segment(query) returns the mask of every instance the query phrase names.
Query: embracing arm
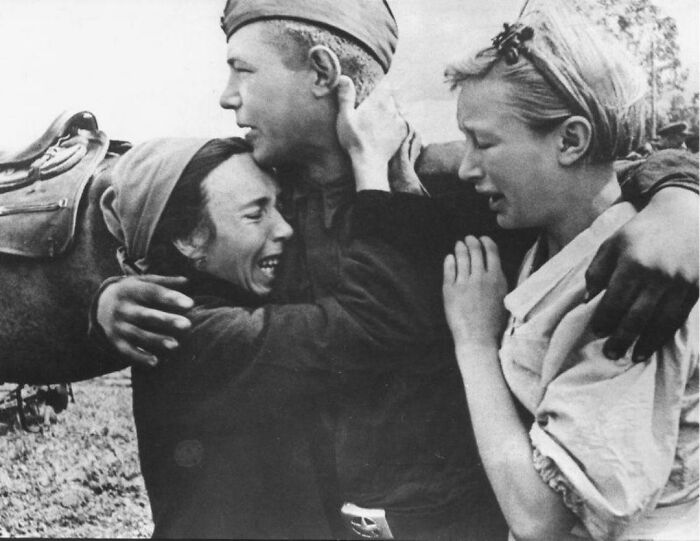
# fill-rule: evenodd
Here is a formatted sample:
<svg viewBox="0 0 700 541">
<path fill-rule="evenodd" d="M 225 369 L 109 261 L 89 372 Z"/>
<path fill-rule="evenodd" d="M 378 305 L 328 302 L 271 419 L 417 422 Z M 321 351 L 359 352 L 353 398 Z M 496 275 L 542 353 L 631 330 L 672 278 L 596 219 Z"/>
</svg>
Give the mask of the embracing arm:
<svg viewBox="0 0 700 541">
<path fill-rule="evenodd" d="M 259 354 L 253 361 L 271 364 L 280 363 L 292 370 L 333 374 L 365 369 L 386 370 L 388 365 L 401 362 L 409 352 L 415 352 L 433 345 L 442 320 L 439 304 L 439 280 L 435 272 L 410 263 L 396 250 L 377 240 L 355 240 L 345 247 L 339 260 L 334 290 L 314 303 L 264 306 L 266 325 L 260 329 Z M 190 320 L 178 314 L 191 299 L 154 282 L 129 277 L 108 285 L 98 300 L 97 319 L 110 343 L 139 364 L 151 364 L 152 352 L 161 354 L 173 349 L 176 344 L 164 345 L 164 341 L 176 342 L 174 336 L 183 332 L 175 325 L 190 327 Z M 241 323 L 252 314 L 247 309 L 230 307 L 229 314 L 218 317 Z M 231 334 L 210 339 L 230 340 L 229 351 L 234 352 L 243 335 Z M 244 335 L 246 340 L 258 340 L 256 333 Z M 212 326 L 208 329 L 225 329 L 225 326 Z"/>
<path fill-rule="evenodd" d="M 641 212 L 602 245 L 587 273 L 589 298 L 594 298 L 600 291 L 606 290 L 592 321 L 592 326 L 599 336 L 610 336 L 606 343 L 605 354 L 611 358 L 620 358 L 640 334 L 634 352 L 634 359 L 641 362 L 667 341 L 686 319 L 698 297 L 698 164 L 697 157 L 685 151 L 668 150 L 655 153 L 644 162 L 627 171 L 621 178 L 624 197 L 638 206 L 646 205 Z"/>
</svg>

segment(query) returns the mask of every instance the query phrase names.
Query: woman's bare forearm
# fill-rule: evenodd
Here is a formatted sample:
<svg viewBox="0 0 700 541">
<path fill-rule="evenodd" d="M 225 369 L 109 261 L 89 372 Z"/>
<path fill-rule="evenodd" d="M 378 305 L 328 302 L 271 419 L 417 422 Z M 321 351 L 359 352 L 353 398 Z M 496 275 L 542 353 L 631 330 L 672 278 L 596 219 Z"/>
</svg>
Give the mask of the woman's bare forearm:
<svg viewBox="0 0 700 541">
<path fill-rule="evenodd" d="M 520 420 L 511 394 L 503 377 L 498 359 L 497 345 L 460 341 L 456 338 L 456 351 L 460 366 L 473 427 L 481 459 L 502 511 L 516 539 L 560 540 L 570 531 L 574 523 L 574 516 L 564 505 L 560 497 L 542 481 L 532 463 L 532 449 L 527 431 Z"/>
</svg>

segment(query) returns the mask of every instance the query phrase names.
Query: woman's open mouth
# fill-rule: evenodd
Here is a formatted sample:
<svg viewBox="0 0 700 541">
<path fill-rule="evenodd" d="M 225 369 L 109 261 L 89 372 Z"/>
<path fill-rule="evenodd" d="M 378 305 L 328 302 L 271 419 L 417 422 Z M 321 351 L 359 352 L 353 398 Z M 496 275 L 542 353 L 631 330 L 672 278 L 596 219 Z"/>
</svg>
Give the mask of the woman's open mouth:
<svg viewBox="0 0 700 541">
<path fill-rule="evenodd" d="M 491 211 L 495 211 L 499 209 L 498 208 L 500 203 L 505 200 L 505 195 L 498 193 L 494 193 L 489 195 L 489 207 Z"/>
<path fill-rule="evenodd" d="M 258 262 L 258 267 L 264 275 L 270 279 L 274 279 L 276 271 L 281 261 L 280 255 L 274 255 L 261 258 Z"/>
</svg>

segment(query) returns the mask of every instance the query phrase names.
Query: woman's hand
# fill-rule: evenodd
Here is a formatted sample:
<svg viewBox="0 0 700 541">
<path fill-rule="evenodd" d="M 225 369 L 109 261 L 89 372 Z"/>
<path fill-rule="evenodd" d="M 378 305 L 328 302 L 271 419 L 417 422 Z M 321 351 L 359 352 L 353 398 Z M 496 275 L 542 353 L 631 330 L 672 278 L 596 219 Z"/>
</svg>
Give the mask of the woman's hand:
<svg viewBox="0 0 700 541">
<path fill-rule="evenodd" d="M 421 182 L 417 174 L 415 167 L 416 162 L 423 149 L 420 136 L 412 126 L 408 125 L 408 133 L 397 151 L 389 162 L 389 182 L 391 191 L 395 193 L 412 193 L 418 195 L 429 195 L 428 192 Z"/>
<path fill-rule="evenodd" d="M 356 92 L 352 79 L 343 75 L 339 80 L 337 92 L 339 109 L 337 124 L 337 132 L 340 144 L 348 153 L 352 161 L 358 191 L 364 189 L 374 189 L 389 191 L 388 170 L 389 161 L 407 137 L 408 127 L 400 113 L 386 83 L 380 83 L 366 100 L 356 108 Z"/>
<path fill-rule="evenodd" d="M 506 313 L 502 300 L 507 292 L 507 283 L 502 270 L 497 246 L 490 238 L 467 236 L 464 242 L 457 242 L 454 255 L 448 255 L 444 263 L 443 299 L 448 323 L 452 332 L 456 346 L 468 344 L 498 347 Z"/>
</svg>

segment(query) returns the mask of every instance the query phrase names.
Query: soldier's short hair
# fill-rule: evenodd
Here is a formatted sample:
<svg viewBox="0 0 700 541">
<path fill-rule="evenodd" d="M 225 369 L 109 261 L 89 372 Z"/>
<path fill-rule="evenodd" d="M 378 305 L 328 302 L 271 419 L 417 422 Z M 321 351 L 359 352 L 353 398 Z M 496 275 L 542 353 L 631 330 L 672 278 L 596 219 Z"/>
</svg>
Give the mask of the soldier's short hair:
<svg viewBox="0 0 700 541">
<path fill-rule="evenodd" d="M 373 89 L 384 74 L 382 67 L 376 59 L 358 43 L 354 40 L 330 29 L 310 23 L 287 19 L 270 19 L 263 22 L 267 31 L 273 42 L 284 55 L 284 64 L 291 69 L 301 68 L 306 63 L 308 51 L 316 45 L 322 45 L 327 47 L 337 55 L 343 74 L 351 78 L 356 86 L 358 103 L 362 101 Z"/>
</svg>

